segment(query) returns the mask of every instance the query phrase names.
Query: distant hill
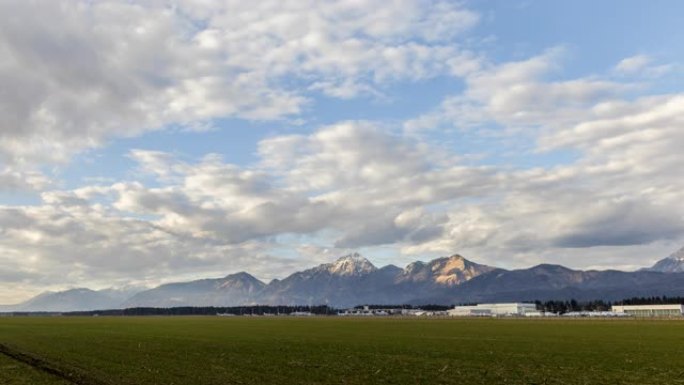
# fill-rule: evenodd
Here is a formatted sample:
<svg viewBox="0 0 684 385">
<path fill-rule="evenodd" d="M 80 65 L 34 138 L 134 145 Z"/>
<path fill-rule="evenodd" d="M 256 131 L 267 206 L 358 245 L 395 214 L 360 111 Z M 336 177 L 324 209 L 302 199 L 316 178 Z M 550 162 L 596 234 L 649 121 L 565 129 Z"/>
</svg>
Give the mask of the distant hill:
<svg viewBox="0 0 684 385">
<path fill-rule="evenodd" d="M 257 294 L 263 290 L 265 284 L 247 273 L 243 272 L 216 279 L 205 279 L 188 282 L 167 284 L 138 293 L 119 305 L 123 307 L 168 307 L 191 306 L 229 306 L 253 304 L 257 299 Z"/>
<path fill-rule="evenodd" d="M 617 300 L 630 297 L 661 296 L 681 296 L 684 291 L 684 273 L 682 269 L 684 254 L 683 249 L 647 269 L 633 272 L 616 271 L 574 270 L 558 265 L 543 264 L 526 269 L 508 270 L 475 263 L 457 255 L 435 259 L 428 262 L 416 261 L 403 268 L 391 265 L 378 268 L 367 259 L 356 253 L 344 256 L 332 262 L 294 273 L 281 280 L 274 280 L 267 284 L 245 272 L 229 275 L 225 277 L 167 284 L 151 289 L 125 295 L 123 291 L 78 289 L 44 293 L 22 304 L 0 307 L 0 311 L 68 311 L 139 307 L 217 306 L 270 305 L 328 305 L 334 307 L 348 307 L 364 304 L 449 304 L 473 302 L 541 300 Z"/>
<path fill-rule="evenodd" d="M 85 288 L 77 288 L 64 291 L 56 292 L 45 292 L 25 302 L 15 305 L 4 306 L 0 311 L 16 311 L 29 312 L 40 311 L 53 312 L 76 311 L 99 309 L 111 309 L 120 307 L 125 298 L 132 294 L 126 291 L 122 292 L 109 289 L 100 291 L 96 291 Z"/>
</svg>

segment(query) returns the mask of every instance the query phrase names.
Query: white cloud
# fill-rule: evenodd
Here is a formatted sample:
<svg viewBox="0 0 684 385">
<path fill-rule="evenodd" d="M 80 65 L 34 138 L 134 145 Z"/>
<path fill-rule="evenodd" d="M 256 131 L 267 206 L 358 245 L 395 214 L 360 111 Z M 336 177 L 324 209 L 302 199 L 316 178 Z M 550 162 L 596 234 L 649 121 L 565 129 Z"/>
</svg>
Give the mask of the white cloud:
<svg viewBox="0 0 684 385">
<path fill-rule="evenodd" d="M 289 185 L 294 188 L 315 189 L 328 189 L 341 186 L 373 186 L 384 181 L 392 180 L 403 175 L 413 175 L 427 170 L 430 162 L 427 149 L 396 136 L 389 134 L 378 125 L 368 122 L 351 122 L 339 123 L 322 129 L 309 136 L 278 137 L 264 140 L 260 143 L 259 152 L 264 159 L 264 166 L 276 167 L 282 172 L 292 170 L 286 174 Z M 338 170 L 334 173 L 328 173 L 327 170 Z"/>
<path fill-rule="evenodd" d="M 5 167 L 4 169 L 0 169 L 0 192 L 16 192 L 39 191 L 49 187 L 52 183 L 51 179 L 39 171 L 18 169 L 10 167 Z"/>
<path fill-rule="evenodd" d="M 592 77 L 562 80 L 547 80 L 549 76 L 560 68 L 564 52 L 561 48 L 555 48 L 545 53 L 525 60 L 495 65 L 489 65 L 466 75 L 466 90 L 461 94 L 447 97 L 437 109 L 413 120 L 406 122 L 405 127 L 410 133 L 428 129 L 453 129 L 470 130 L 497 123 L 510 132 L 519 133 L 521 128 L 529 129 L 535 127 L 550 126 L 555 127 L 574 122 L 589 108 L 609 97 L 619 95 L 629 89 L 630 85 Z"/>
<path fill-rule="evenodd" d="M 667 74 L 672 72 L 678 68 L 675 64 L 657 64 L 653 62 L 655 61 L 652 57 L 645 55 L 637 55 L 623 59 L 615 66 L 614 71 L 616 74 L 624 77 L 638 77 L 651 79 L 659 78 Z"/>
<path fill-rule="evenodd" d="M 650 57 L 646 55 L 637 55 L 623 59 L 616 65 L 615 70 L 619 72 L 628 74 L 632 73 L 636 73 L 641 71 L 645 69 L 652 61 Z"/>
<path fill-rule="evenodd" d="M 0 131 L 0 161 L 13 164 L 67 161 L 74 152 L 102 145 L 108 138 L 137 135 L 172 124 L 204 130 L 212 119 L 226 117 L 260 120 L 272 120 L 300 114 L 310 102 L 311 89 L 333 97 L 350 98 L 363 94 L 380 95 L 384 85 L 397 81 L 414 81 L 446 74 L 457 74 L 476 67 L 479 59 L 456 44 L 457 36 L 477 23 L 478 15 L 455 3 L 426 1 L 363 2 L 353 1 L 263 1 L 257 6 L 240 1 L 210 2 L 181 1 L 173 6 L 158 2 L 109 1 L 52 1 L 39 5 L 28 2 L 3 2 L 0 6 Z"/>
</svg>

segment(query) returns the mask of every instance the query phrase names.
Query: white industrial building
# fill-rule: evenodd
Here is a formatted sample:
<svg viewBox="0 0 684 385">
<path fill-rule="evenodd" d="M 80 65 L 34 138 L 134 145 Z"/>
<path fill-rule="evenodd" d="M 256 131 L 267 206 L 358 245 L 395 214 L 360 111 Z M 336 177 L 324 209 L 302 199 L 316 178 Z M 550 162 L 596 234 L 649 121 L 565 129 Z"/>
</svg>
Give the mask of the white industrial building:
<svg viewBox="0 0 684 385">
<path fill-rule="evenodd" d="M 682 316 L 684 313 L 684 306 L 680 304 L 674 304 L 670 305 L 616 305 L 612 306 L 612 312 L 620 314 L 624 314 L 639 317 L 663 317 Z"/>
<path fill-rule="evenodd" d="M 538 312 L 534 303 L 496 303 L 494 304 L 480 304 L 472 306 L 457 306 L 447 311 L 450 316 L 524 316 L 528 313 L 533 314 L 537 314 Z"/>
</svg>

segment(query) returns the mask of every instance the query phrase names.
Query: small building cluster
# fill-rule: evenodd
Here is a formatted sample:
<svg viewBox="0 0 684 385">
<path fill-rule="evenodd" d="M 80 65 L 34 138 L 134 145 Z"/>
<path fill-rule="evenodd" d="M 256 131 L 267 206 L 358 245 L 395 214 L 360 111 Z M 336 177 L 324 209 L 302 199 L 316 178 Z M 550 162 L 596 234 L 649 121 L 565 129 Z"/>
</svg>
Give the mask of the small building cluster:
<svg viewBox="0 0 684 385">
<path fill-rule="evenodd" d="M 562 314 L 563 317 L 570 318 L 583 318 L 587 317 L 592 318 L 606 318 L 625 317 L 629 317 L 630 315 L 622 313 L 619 313 L 611 311 L 573 311 L 567 312 Z"/>
<path fill-rule="evenodd" d="M 303 317 L 309 317 L 315 315 L 311 312 L 307 311 L 297 311 L 289 313 L 290 316 Z"/>
<path fill-rule="evenodd" d="M 336 314 L 339 316 L 447 316 L 447 311 L 440 311 L 417 309 L 395 308 L 371 308 L 368 306 L 364 306 L 361 308 L 354 308 L 341 311 Z"/>
<path fill-rule="evenodd" d="M 338 316 L 385 316 L 399 314 L 401 309 L 388 308 L 384 309 L 380 308 L 374 308 L 372 309 L 368 306 L 363 306 L 363 308 L 356 308 L 348 309 L 338 312 Z"/>
</svg>

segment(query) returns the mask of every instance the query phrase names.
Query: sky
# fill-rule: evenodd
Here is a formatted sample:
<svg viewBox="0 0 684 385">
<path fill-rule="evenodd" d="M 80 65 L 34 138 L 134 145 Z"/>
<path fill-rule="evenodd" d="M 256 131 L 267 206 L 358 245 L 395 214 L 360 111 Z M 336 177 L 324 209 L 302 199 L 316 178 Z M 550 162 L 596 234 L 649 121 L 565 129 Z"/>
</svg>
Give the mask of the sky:
<svg viewBox="0 0 684 385">
<path fill-rule="evenodd" d="M 684 246 L 684 48 L 684 2 L 620 0 L 431 1 L 427 0 L 261 1 L 9 1 L 0 2 L 0 303 L 17 303 L 46 290 L 140 286 L 247 271 L 266 281 L 358 251 L 377 265 L 399 264 L 457 254 L 474 261 L 505 268 L 523 268 L 546 262 L 581 269 L 639 269 Z"/>
</svg>

